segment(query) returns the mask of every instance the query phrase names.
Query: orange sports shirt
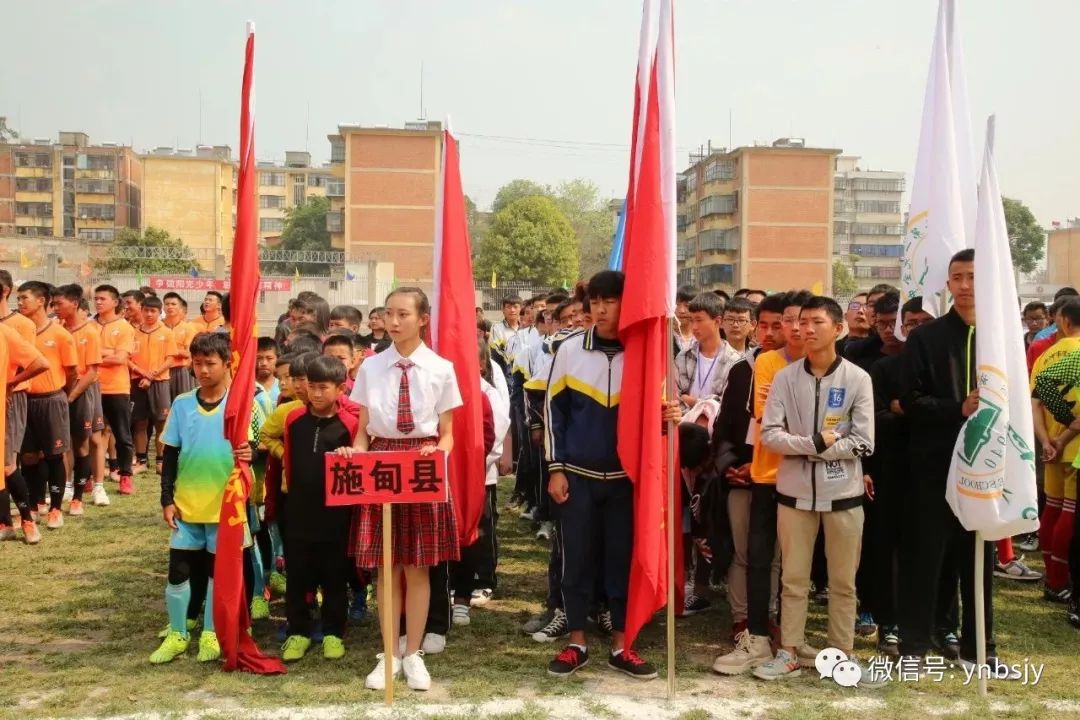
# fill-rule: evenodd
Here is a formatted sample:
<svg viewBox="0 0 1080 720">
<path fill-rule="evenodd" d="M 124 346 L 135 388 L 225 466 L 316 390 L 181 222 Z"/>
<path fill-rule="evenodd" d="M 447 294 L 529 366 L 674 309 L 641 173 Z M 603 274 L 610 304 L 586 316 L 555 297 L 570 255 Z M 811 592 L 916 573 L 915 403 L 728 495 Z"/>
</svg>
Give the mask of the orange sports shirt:
<svg viewBox="0 0 1080 720">
<path fill-rule="evenodd" d="M 165 326 L 172 331 L 176 348 L 176 353 L 189 351 L 191 341 L 198 332 L 197 327 L 190 321 L 184 320 L 174 326 Z M 173 360 L 173 367 L 190 367 L 191 363 L 190 357 L 179 357 L 174 353 Z"/>
<path fill-rule="evenodd" d="M 148 373 L 166 364 L 166 360 L 176 354 L 176 345 L 173 331 L 163 324 L 159 322 L 156 326 L 148 331 L 139 328 L 136 333 L 136 341 L 134 351 L 131 359 L 135 364 Z M 167 369 L 157 375 L 149 378 L 153 381 L 169 380 L 169 373 Z"/>
<path fill-rule="evenodd" d="M 134 328 L 120 316 L 112 321 L 103 324 L 97 321 L 101 328 L 101 348 L 103 358 L 116 352 L 124 352 L 131 353 L 134 345 Z M 130 394 L 130 375 L 126 362 L 125 364 L 107 366 L 103 364 L 99 370 L 99 381 L 102 395 L 125 395 Z"/>
<path fill-rule="evenodd" d="M 101 334 L 97 326 L 88 321 L 80 326 L 69 331 L 75 340 L 78 360 L 78 368 L 77 373 L 80 378 L 85 376 L 91 365 L 101 365 Z"/>
<path fill-rule="evenodd" d="M 33 346 L 35 342 L 36 332 L 36 324 L 18 312 L 13 312 L 0 320 L 0 321 L 16 332 L 22 339 Z M 22 383 L 13 390 L 16 392 L 26 391 L 29 387 L 29 381 Z M 18 369 L 13 369 L 6 378 L 10 380 L 18 371 Z"/>
<path fill-rule="evenodd" d="M 190 321 L 195 328 L 196 334 L 204 332 L 214 332 L 225 326 L 224 316 L 220 316 L 214 320 L 207 322 L 202 315 L 198 315 L 194 320 Z"/>
<path fill-rule="evenodd" d="M 29 367 L 33 362 L 42 356 L 33 343 L 26 340 L 7 323 L 0 323 L 0 368 L 6 368 L 8 373 L 6 377 L 10 378 L 17 374 L 19 368 Z M 0 412 L 0 459 L 5 457 L 4 441 L 6 428 L 6 413 Z M 5 407 L 7 396 L 7 388 L 6 383 L 0 383 L 0 407 Z"/>
<path fill-rule="evenodd" d="M 63 390 L 67 383 L 67 368 L 78 368 L 78 355 L 74 338 L 61 324 L 55 321 L 50 321 L 47 325 L 36 333 L 35 347 L 49 361 L 50 369 L 30 379 L 29 394 L 45 394 Z"/>
</svg>

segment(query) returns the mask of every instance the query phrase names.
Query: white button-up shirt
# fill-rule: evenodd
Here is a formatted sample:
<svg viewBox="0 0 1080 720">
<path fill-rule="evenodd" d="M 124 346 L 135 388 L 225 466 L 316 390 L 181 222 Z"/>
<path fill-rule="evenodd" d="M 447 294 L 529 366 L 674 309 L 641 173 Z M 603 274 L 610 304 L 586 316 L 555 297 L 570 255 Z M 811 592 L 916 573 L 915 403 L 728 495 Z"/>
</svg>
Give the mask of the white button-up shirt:
<svg viewBox="0 0 1080 720">
<path fill-rule="evenodd" d="M 408 370 L 410 401 L 414 426 L 413 431 L 406 435 L 397 429 L 399 394 L 402 370 L 394 365 L 403 359 L 395 345 L 363 361 L 350 398 L 367 409 L 369 418 L 367 430 L 368 436 L 389 439 L 438 437 L 439 415 L 463 405 L 452 363 L 439 356 L 422 343 L 408 358 L 415 365 Z"/>
</svg>

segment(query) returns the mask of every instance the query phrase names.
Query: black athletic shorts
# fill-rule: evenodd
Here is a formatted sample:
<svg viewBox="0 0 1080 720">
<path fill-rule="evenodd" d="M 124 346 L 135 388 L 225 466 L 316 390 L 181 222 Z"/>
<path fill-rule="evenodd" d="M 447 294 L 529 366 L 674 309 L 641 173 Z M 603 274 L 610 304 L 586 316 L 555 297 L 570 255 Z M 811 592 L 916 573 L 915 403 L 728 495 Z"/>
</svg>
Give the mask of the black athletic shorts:
<svg viewBox="0 0 1080 720">
<path fill-rule="evenodd" d="M 167 416 L 171 406 L 170 385 L 169 380 L 151 382 L 149 388 L 143 389 L 133 382 L 131 390 L 132 412 L 132 422 L 151 421 L 163 421 Z"/>
<path fill-rule="evenodd" d="M 47 456 L 60 455 L 71 449 L 70 415 L 66 392 L 59 390 L 52 393 L 37 395 L 27 394 L 26 431 L 21 450 L 25 453 L 40 452 Z"/>
</svg>

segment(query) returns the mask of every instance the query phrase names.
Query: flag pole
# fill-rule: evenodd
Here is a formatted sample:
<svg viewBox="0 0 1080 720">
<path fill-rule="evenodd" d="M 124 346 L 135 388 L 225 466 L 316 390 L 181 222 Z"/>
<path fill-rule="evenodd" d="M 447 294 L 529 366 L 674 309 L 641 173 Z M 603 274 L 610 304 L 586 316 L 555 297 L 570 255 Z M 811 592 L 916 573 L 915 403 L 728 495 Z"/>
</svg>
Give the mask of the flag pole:
<svg viewBox="0 0 1080 720">
<path fill-rule="evenodd" d="M 674 699 L 676 689 L 675 668 L 675 646 L 676 558 L 676 541 L 681 540 L 681 533 L 676 533 L 676 472 L 675 443 L 676 423 L 668 420 L 666 441 L 667 465 L 667 515 L 666 519 L 667 533 L 667 595 L 666 632 L 667 668 L 667 699 Z M 665 344 L 667 396 L 669 400 L 674 396 L 675 382 L 673 356 Z M 668 318 L 668 343 L 674 332 L 674 319 Z"/>
<path fill-rule="evenodd" d="M 977 530 L 975 534 L 974 573 L 974 592 L 976 643 L 977 681 L 978 693 L 980 697 L 987 697 L 987 679 L 982 670 L 986 663 L 986 630 L 985 607 L 984 576 L 985 546 L 981 532 Z M 993 151 L 995 131 L 995 115 L 990 115 L 987 122 L 987 131 L 986 142 L 989 152 Z"/>
<path fill-rule="evenodd" d="M 382 592 L 380 600 L 382 606 L 383 630 L 382 628 L 385 673 L 384 678 L 385 686 L 384 701 L 387 706 L 394 705 L 394 674 L 393 670 L 394 648 L 399 618 L 394 612 L 392 585 L 394 581 L 392 555 L 392 506 L 389 502 L 382 504 L 382 544 L 383 556 L 382 579 Z"/>
</svg>

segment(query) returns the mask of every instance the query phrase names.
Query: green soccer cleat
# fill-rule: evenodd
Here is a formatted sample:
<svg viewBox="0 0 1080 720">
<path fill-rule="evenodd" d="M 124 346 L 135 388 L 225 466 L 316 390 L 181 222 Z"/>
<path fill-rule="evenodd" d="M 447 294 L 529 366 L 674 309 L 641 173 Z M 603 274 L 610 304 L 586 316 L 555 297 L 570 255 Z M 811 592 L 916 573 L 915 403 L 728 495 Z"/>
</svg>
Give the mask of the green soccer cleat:
<svg viewBox="0 0 1080 720">
<path fill-rule="evenodd" d="M 188 619 L 186 621 L 186 629 L 189 634 L 198 627 L 198 620 Z M 166 638 L 171 631 L 171 624 L 166 624 L 162 630 L 160 630 L 157 636 L 160 640 Z"/>
<path fill-rule="evenodd" d="M 311 645 L 311 640 L 307 637 L 296 635 L 291 635 L 286 640 L 282 647 L 282 660 L 286 662 L 293 662 L 302 659 Z"/>
<path fill-rule="evenodd" d="M 324 636 L 322 643 L 324 658 L 334 660 L 344 657 L 345 653 L 345 647 L 342 639 L 331 635 Z"/>
<path fill-rule="evenodd" d="M 268 601 L 263 597 L 254 597 L 251 604 L 250 613 L 252 620 L 262 620 L 270 617 L 270 609 Z"/>
<path fill-rule="evenodd" d="M 286 591 L 286 576 L 279 572 L 273 571 L 269 575 L 268 585 L 273 592 L 279 595 L 284 595 Z"/>
<path fill-rule="evenodd" d="M 152 664 L 165 664 L 184 654 L 187 650 L 189 645 L 190 637 L 175 631 L 170 631 L 165 638 L 157 650 L 151 655 L 149 659 Z"/>
<path fill-rule="evenodd" d="M 212 631 L 204 631 L 200 634 L 198 654 L 197 657 L 198 662 L 212 662 L 221 658 L 221 648 L 216 633 Z"/>
</svg>

